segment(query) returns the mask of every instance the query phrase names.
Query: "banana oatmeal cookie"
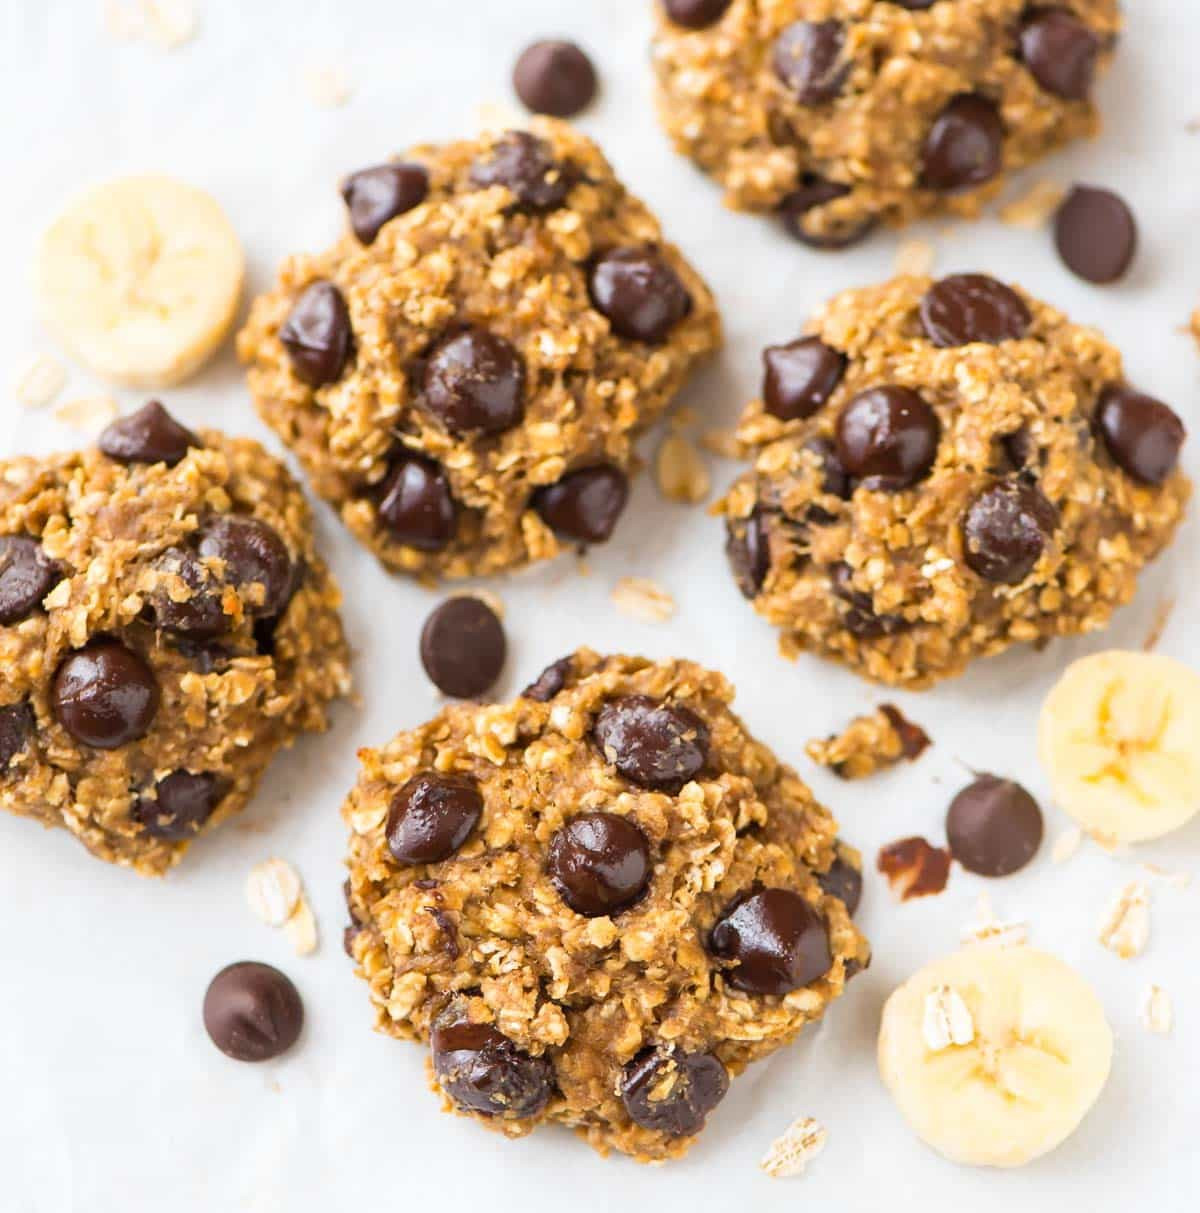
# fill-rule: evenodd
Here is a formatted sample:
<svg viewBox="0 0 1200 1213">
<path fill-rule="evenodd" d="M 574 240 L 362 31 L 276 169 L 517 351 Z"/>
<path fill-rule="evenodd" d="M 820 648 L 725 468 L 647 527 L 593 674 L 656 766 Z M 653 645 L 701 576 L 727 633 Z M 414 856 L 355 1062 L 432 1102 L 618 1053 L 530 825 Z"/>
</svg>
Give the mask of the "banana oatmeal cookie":
<svg viewBox="0 0 1200 1213">
<path fill-rule="evenodd" d="M 608 657 L 582 650 L 548 667 L 517 701 L 505 706 L 455 705 L 379 750 L 363 750 L 363 775 L 342 810 L 351 830 L 348 947 L 367 981 L 380 1031 L 430 1044 L 433 1081 L 448 1106 L 515 1137 L 548 1120 L 573 1127 L 603 1154 L 614 1148 L 647 1162 L 684 1154 L 726 1092 L 730 1076 L 789 1041 L 842 993 L 847 979 L 869 962 L 869 948 L 849 917 L 861 891 L 860 859 L 836 839 L 836 824 L 794 773 L 751 737 L 729 707 L 734 691 L 724 678 L 689 662 Z"/>
<path fill-rule="evenodd" d="M 841 248 L 865 236 L 879 220 L 897 226 L 934 211 L 973 216 L 1000 187 L 1004 176 L 1072 140 L 1094 134 L 1099 124 L 1090 96 L 1095 72 L 1109 57 L 1121 24 L 1117 0 L 1064 0 L 1035 6 L 1024 0 L 659 0 L 654 55 L 661 120 L 679 150 L 722 183 L 728 205 L 741 210 L 778 211 L 792 236 L 815 247 Z"/>
<path fill-rule="evenodd" d="M 901 277 L 881 286 L 844 292 L 816 313 L 803 337 L 764 351 L 763 396 L 748 406 L 737 435 L 754 464 L 715 508 L 727 519 L 729 560 L 741 591 L 782 634 L 784 655 L 810 650 L 834 657 L 877 681 L 921 687 L 962 671 L 972 657 L 997 653 L 1012 644 L 1098 630 L 1134 594 L 1137 572 L 1171 540 L 1192 488 L 1178 464 L 1185 428 L 1171 408 L 1125 383 L 1120 353 L 1102 337 L 1023 292 L 980 274 L 943 278 Z"/>
<path fill-rule="evenodd" d="M 158 876 L 179 860 L 196 834 L 242 810 L 273 754 L 303 731 L 324 728 L 327 702 L 349 689 L 348 655 L 337 610 L 340 593 L 313 548 L 308 506 L 285 467 L 254 442 L 205 429 L 192 434 L 155 402 L 109 426 L 95 449 L 41 458 L 21 457 L 0 463 L 0 659 L 5 675 L 0 712 L 0 806 L 70 830 L 98 857 Z"/>
<path fill-rule="evenodd" d="M 350 229 L 328 253 L 288 259 L 275 291 L 257 300 L 238 344 L 259 411 L 298 455 L 319 494 L 336 506 L 349 530 L 391 568 L 435 578 L 488 574 L 553 556 L 565 547 L 608 540 L 626 502 L 634 439 L 663 412 L 695 363 L 719 344 L 719 322 L 712 296 L 642 203 L 626 192 L 595 145 L 562 122 L 537 118 L 529 129 L 407 152 L 405 159 L 361 170 L 343 184 Z"/>
</svg>

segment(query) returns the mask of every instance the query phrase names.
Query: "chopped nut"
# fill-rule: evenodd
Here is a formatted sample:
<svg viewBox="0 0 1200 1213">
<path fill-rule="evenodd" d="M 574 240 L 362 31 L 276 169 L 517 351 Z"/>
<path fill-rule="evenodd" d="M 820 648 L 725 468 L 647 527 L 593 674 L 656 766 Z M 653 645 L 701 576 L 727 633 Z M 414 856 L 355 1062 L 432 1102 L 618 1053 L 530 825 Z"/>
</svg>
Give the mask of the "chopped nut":
<svg viewBox="0 0 1200 1213">
<path fill-rule="evenodd" d="M 285 924 L 285 929 L 297 955 L 303 956 L 311 954 L 317 949 L 318 943 L 317 925 L 311 907 L 302 895 L 295 908 Z"/>
<path fill-rule="evenodd" d="M 711 478 L 706 464 L 694 445 L 683 434 L 673 433 L 665 438 L 659 447 L 656 460 L 656 474 L 658 486 L 663 496 L 669 500 L 689 504 L 696 504 L 704 500 L 711 490 Z"/>
<path fill-rule="evenodd" d="M 345 70 L 336 64 L 316 64 L 304 69 L 304 84 L 311 100 L 316 104 L 324 108 L 335 108 L 345 105 L 352 93 Z"/>
<path fill-rule="evenodd" d="M 809 1163 L 824 1149 L 828 1138 L 827 1130 L 813 1118 L 805 1117 L 797 1120 L 778 1138 L 773 1142 L 760 1164 L 761 1169 L 773 1178 L 787 1178 L 801 1174 Z"/>
<path fill-rule="evenodd" d="M 118 407 L 114 399 L 106 394 L 90 397 L 71 399 L 55 407 L 52 414 L 56 420 L 84 432 L 92 433 L 104 427 L 118 415 Z"/>
<path fill-rule="evenodd" d="M 27 408 L 39 408 L 49 404 L 60 393 L 66 382 L 66 373 L 62 365 L 49 355 L 38 354 L 29 361 L 17 378 L 14 385 L 14 393 L 19 403 Z"/>
<path fill-rule="evenodd" d="M 1125 960 L 1141 954 L 1147 945 L 1150 928 L 1149 906 L 1150 896 L 1145 884 L 1134 880 L 1119 891 L 1101 924 L 1098 938 L 1102 945 Z"/>
<path fill-rule="evenodd" d="M 612 592 L 612 601 L 622 613 L 647 622 L 664 622 L 675 613 L 676 605 L 671 595 L 654 582 L 646 578 L 626 577 L 618 581 Z"/>
<path fill-rule="evenodd" d="M 922 1032 L 930 1051 L 939 1052 L 951 1047 L 970 1044 L 975 1039 L 975 1027 L 971 1013 L 962 997 L 949 986 L 940 985 L 929 991 L 925 998 Z"/>
<path fill-rule="evenodd" d="M 710 453 L 721 458 L 732 459 L 739 459 L 741 451 L 735 431 L 727 429 L 712 429 L 704 431 L 700 438 L 700 445 Z"/>
<path fill-rule="evenodd" d="M 918 238 L 902 241 L 897 250 L 894 263 L 894 272 L 898 275 L 924 276 L 930 273 L 934 266 L 936 258 L 935 248 L 928 242 Z"/>
<path fill-rule="evenodd" d="M 1052 861 L 1056 864 L 1063 864 L 1076 854 L 1082 844 L 1083 836 L 1082 830 L 1077 827 L 1070 827 L 1059 834 L 1054 843 L 1051 852 Z"/>
<path fill-rule="evenodd" d="M 302 896 L 302 887 L 300 879 L 294 868 L 283 859 L 273 858 L 258 864 L 252 869 L 247 880 L 246 895 L 251 909 L 260 920 L 271 926 L 282 926 L 295 910 Z"/>
<path fill-rule="evenodd" d="M 1012 226 L 1034 229 L 1044 226 L 1059 206 L 1067 191 L 1060 185 L 1049 181 L 1042 181 L 1037 183 L 1023 195 L 1004 205 L 999 212 L 1000 221 Z"/>
<path fill-rule="evenodd" d="M 1174 1019 L 1173 1004 L 1169 994 L 1161 987 L 1152 983 L 1143 991 L 1139 1009 L 1139 1016 L 1144 1027 L 1149 1031 L 1158 1035 L 1169 1035 L 1172 1031 Z"/>
</svg>

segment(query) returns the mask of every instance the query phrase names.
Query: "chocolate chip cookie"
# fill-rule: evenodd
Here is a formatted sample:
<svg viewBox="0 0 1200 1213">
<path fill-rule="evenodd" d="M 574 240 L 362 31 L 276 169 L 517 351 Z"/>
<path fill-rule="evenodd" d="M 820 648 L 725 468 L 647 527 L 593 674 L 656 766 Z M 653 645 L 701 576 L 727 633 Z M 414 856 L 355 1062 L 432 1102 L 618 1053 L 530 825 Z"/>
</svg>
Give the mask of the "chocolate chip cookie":
<svg viewBox="0 0 1200 1213">
<path fill-rule="evenodd" d="M 841 248 L 863 238 L 880 221 L 897 226 L 934 211 L 973 216 L 1000 187 L 1004 176 L 1068 142 L 1094 133 L 1099 125 L 1091 96 L 1095 74 L 1110 56 L 1120 25 L 1117 0 L 1066 0 L 1042 7 L 1023 0 L 659 0 L 654 54 L 660 118 L 677 147 L 723 185 L 727 204 L 737 209 L 777 212 L 794 238 L 820 248 Z"/>
<path fill-rule="evenodd" d="M 734 690 L 721 676 L 685 661 L 653 662 L 581 651 L 552 665 L 513 703 L 501 706 L 456 705 L 378 750 L 363 750 L 363 774 L 342 810 L 351 831 L 348 946 L 368 984 L 379 1030 L 429 1045 L 432 1077 L 447 1106 L 514 1137 L 550 1120 L 574 1128 L 601 1153 L 614 1148 L 647 1162 L 683 1154 L 726 1093 L 731 1075 L 790 1040 L 842 993 L 847 979 L 870 961 L 867 944 L 849 918 L 861 890 L 860 860 L 836 838 L 836 824 L 794 773 L 751 737 L 730 709 Z"/>
<path fill-rule="evenodd" d="M 317 492 L 336 506 L 350 531 L 392 570 L 447 577 L 494 573 L 609 538 L 626 503 L 633 439 L 661 414 L 697 360 L 719 344 L 719 322 L 711 294 L 643 205 L 623 188 L 596 146 L 561 122 L 538 118 L 530 128 L 437 147 L 415 147 L 404 159 L 355 172 L 343 185 L 350 230 L 328 253 L 288 260 L 275 290 L 256 302 L 238 344 L 260 412 L 301 459 Z"/>
<path fill-rule="evenodd" d="M 1190 494 L 1190 483 L 1178 466 L 1185 428 L 1171 408 L 1126 383 L 1119 352 L 1100 335 L 1023 292 L 982 274 L 942 278 L 902 277 L 881 286 L 841 293 L 817 313 L 803 336 L 765 350 L 762 396 L 747 407 L 737 435 L 754 464 L 715 508 L 727 518 L 729 560 L 740 590 L 781 633 L 785 656 L 807 649 L 841 660 L 873 680 L 919 687 L 960 672 L 973 657 L 997 653 L 1012 644 L 1098 630 L 1134 593 L 1137 574 L 1171 539 Z"/>
<path fill-rule="evenodd" d="M 349 690 L 348 653 L 337 612 L 339 592 L 313 547 L 308 506 L 284 466 L 251 440 L 183 428 L 156 402 L 111 424 L 94 449 L 44 458 L 21 457 L 0 463 L 0 663 L 5 671 L 0 710 L 0 806 L 70 830 L 98 857 L 157 876 L 178 861 L 197 834 L 245 807 L 274 752 L 304 731 L 324 728 L 328 701 Z"/>
</svg>

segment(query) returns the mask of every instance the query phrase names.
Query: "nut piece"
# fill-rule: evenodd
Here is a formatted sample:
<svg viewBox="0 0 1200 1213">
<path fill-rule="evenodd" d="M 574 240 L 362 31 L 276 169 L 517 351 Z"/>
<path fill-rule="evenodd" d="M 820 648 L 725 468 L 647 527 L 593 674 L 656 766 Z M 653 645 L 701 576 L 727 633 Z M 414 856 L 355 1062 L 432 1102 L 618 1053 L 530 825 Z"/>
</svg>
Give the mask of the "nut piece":
<svg viewBox="0 0 1200 1213">
<path fill-rule="evenodd" d="M 282 859 L 272 858 L 254 866 L 249 874 L 246 886 L 247 900 L 253 913 L 263 922 L 274 927 L 283 926 L 296 909 L 302 897 L 302 886 L 300 878 L 293 867 Z"/>
<path fill-rule="evenodd" d="M 680 433 L 672 433 L 665 438 L 658 449 L 656 461 L 656 476 L 659 490 L 666 499 L 685 504 L 696 504 L 702 502 L 711 492 L 711 477 L 706 463 L 692 442 Z"/>
<path fill-rule="evenodd" d="M 975 1025 L 969 1009 L 960 995 L 948 985 L 938 985 L 929 991 L 925 998 L 922 1028 L 924 1040 L 931 1051 L 939 1052 L 951 1047 L 971 1044 L 975 1037 Z"/>
<path fill-rule="evenodd" d="M 663 622 L 672 617 L 676 609 L 675 601 L 669 593 L 649 578 L 626 577 L 619 580 L 612 591 L 611 598 L 618 610 L 627 615 L 646 622 Z"/>
<path fill-rule="evenodd" d="M 1114 900 L 1101 924 L 1098 937 L 1101 944 L 1123 959 L 1129 959 L 1141 954 L 1147 945 L 1150 928 L 1149 906 L 1150 896 L 1147 888 L 1141 881 L 1132 881 L 1122 888 Z"/>
<path fill-rule="evenodd" d="M 773 1178 L 787 1178 L 801 1174 L 809 1163 L 824 1149 L 828 1138 L 827 1130 L 812 1117 L 798 1118 L 779 1138 L 773 1142 L 760 1164 L 761 1169 Z"/>
<path fill-rule="evenodd" d="M 1139 1008 L 1139 1017 L 1144 1027 L 1149 1031 L 1157 1035 L 1169 1035 L 1173 1028 L 1174 1016 L 1172 1000 L 1167 992 L 1160 986 L 1151 983 L 1143 992 Z"/>
</svg>

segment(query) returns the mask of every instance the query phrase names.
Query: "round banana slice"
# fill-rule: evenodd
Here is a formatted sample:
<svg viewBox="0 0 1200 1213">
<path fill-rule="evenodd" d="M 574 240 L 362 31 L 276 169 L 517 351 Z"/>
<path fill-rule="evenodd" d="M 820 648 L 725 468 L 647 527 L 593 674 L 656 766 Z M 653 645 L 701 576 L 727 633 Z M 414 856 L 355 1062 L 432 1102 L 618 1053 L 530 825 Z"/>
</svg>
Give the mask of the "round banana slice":
<svg viewBox="0 0 1200 1213">
<path fill-rule="evenodd" d="M 1026 947 L 1000 948 L 972 947 L 925 967 L 892 994 L 884 1008 L 878 1046 L 880 1074 L 908 1123 L 921 1139 L 951 1161 L 969 1166 L 1018 1167 L 1054 1149 L 1074 1132 L 1105 1086 L 1111 1064 L 1113 1041 L 1101 1004 L 1087 983 L 1059 959 Z"/>
<path fill-rule="evenodd" d="M 199 368 L 219 346 L 235 319 L 243 282 L 244 258 L 237 236 L 218 203 L 203 191 L 164 176 L 137 176 L 98 185 L 71 203 L 43 234 L 35 264 L 35 285 L 44 321 L 73 356 L 104 380 L 136 388 L 162 388 L 178 383 Z"/>
<path fill-rule="evenodd" d="M 1200 675 L 1169 657 L 1140 652 L 1110 651 L 1072 663 L 1045 700 L 1039 721 L 1039 752 L 1059 805 L 1090 832 L 1114 844 L 1153 839 L 1181 827 L 1200 810 Z"/>
</svg>

